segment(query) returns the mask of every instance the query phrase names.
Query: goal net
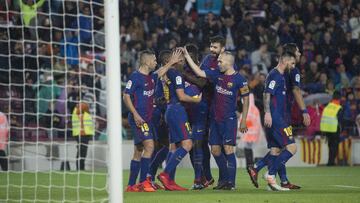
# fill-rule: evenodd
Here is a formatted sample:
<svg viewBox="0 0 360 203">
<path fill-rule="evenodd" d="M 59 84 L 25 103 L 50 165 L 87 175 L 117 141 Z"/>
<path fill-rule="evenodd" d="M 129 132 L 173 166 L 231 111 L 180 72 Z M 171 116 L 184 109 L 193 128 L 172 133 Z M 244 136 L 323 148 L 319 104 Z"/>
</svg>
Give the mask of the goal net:
<svg viewBox="0 0 360 203">
<path fill-rule="evenodd" d="M 105 70 L 104 0 L 0 0 L 0 112 L 4 113 L 8 125 L 0 119 L 0 156 L 2 171 L 0 171 L 0 202 L 105 202 L 109 201 L 107 188 L 108 164 L 108 152 L 106 127 L 107 123 L 106 117 Z"/>
</svg>

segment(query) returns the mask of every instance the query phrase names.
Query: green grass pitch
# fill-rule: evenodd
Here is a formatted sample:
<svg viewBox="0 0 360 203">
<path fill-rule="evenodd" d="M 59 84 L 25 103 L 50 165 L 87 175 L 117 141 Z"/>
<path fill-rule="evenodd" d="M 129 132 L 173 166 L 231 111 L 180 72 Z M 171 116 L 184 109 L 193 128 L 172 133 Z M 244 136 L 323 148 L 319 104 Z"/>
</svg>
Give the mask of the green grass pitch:
<svg viewBox="0 0 360 203">
<path fill-rule="evenodd" d="M 215 191 L 210 188 L 200 191 L 189 191 L 181 192 L 159 191 L 152 193 L 124 193 L 124 202 L 129 203 L 188 203 L 220 203 L 247 202 L 254 203 L 256 202 L 269 203 L 289 202 L 294 203 L 309 202 L 322 203 L 360 202 L 360 167 L 317 167 L 315 168 L 288 168 L 288 176 L 291 181 L 302 186 L 302 190 L 285 192 L 275 192 L 267 191 L 265 182 L 261 178 L 262 172 L 259 177 L 260 188 L 256 189 L 251 183 L 245 169 L 238 169 L 237 178 L 237 187 L 236 191 Z M 50 181 L 48 173 L 10 173 L 8 176 L 5 172 L 0 172 L 0 202 L 34 202 L 35 197 L 39 200 L 49 200 L 50 194 L 53 199 L 48 202 L 68 202 L 65 200 L 83 202 L 101 202 L 108 197 L 105 189 L 106 183 L 106 174 L 97 173 L 93 178 L 89 173 L 70 173 L 65 175 L 60 172 L 52 173 Z M 193 180 L 193 173 L 191 169 L 179 169 L 177 172 L 176 181 L 181 185 L 190 188 Z M 126 185 L 129 171 L 127 169 L 124 173 L 124 186 Z M 92 190 L 87 187 L 93 182 L 97 190 Z M 213 170 L 214 177 L 217 177 L 217 170 Z M 20 187 L 21 183 L 26 186 L 21 190 Z M 75 187 L 79 182 L 82 188 Z M 48 187 L 51 183 L 56 187 Z M 66 181 L 68 187 L 63 187 Z"/>
</svg>

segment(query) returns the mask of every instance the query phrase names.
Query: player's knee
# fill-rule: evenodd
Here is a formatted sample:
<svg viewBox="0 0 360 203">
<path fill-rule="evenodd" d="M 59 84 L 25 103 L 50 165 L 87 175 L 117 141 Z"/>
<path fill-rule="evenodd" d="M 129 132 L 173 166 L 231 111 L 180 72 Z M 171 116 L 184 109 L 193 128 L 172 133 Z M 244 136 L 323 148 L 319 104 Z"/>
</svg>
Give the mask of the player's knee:
<svg viewBox="0 0 360 203">
<path fill-rule="evenodd" d="M 145 142 L 144 145 L 144 149 L 143 156 L 146 157 L 151 157 L 154 150 L 154 142 L 148 141 L 150 142 Z"/>
<path fill-rule="evenodd" d="M 274 156 L 277 156 L 281 153 L 281 149 L 280 148 L 272 147 L 270 150 L 270 154 Z"/>
<path fill-rule="evenodd" d="M 189 152 L 192 148 L 193 143 L 192 142 L 189 138 L 188 140 L 184 140 L 182 144 L 182 146 L 185 150 Z"/>
<path fill-rule="evenodd" d="M 133 160 L 140 161 L 143 150 L 142 151 L 143 148 L 142 147 L 140 148 L 135 147 L 133 156 Z M 139 150 L 140 149 L 142 150 Z"/>
<path fill-rule="evenodd" d="M 224 150 L 227 155 L 234 153 L 234 147 L 230 145 L 224 145 Z"/>
<path fill-rule="evenodd" d="M 289 144 L 291 145 L 287 145 L 286 148 L 288 151 L 294 155 L 297 151 L 297 147 L 296 144 Z"/>
<path fill-rule="evenodd" d="M 219 156 L 221 153 L 221 148 L 220 147 L 212 146 L 211 148 L 211 152 L 213 156 Z"/>
</svg>

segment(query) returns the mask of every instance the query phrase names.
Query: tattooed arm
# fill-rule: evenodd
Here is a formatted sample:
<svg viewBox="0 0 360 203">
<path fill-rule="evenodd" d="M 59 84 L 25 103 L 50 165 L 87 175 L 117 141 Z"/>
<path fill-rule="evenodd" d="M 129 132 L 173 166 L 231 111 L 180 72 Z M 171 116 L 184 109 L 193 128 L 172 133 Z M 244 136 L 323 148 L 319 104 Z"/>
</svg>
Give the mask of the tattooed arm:
<svg viewBox="0 0 360 203">
<path fill-rule="evenodd" d="M 264 123 L 266 127 L 271 127 L 272 123 L 272 119 L 270 109 L 270 102 L 271 94 L 269 93 L 264 93 L 263 97 L 264 109 L 265 114 L 264 119 Z"/>
</svg>

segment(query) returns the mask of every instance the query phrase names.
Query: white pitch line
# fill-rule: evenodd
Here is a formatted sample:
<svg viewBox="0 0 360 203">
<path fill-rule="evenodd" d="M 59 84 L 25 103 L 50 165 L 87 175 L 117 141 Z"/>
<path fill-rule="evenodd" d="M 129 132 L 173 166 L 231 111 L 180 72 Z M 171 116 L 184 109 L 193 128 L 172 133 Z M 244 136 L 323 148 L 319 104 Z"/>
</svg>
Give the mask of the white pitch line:
<svg viewBox="0 0 360 203">
<path fill-rule="evenodd" d="M 335 187 L 348 188 L 356 189 L 360 189 L 360 187 L 356 186 L 342 185 L 329 185 Z"/>
</svg>

